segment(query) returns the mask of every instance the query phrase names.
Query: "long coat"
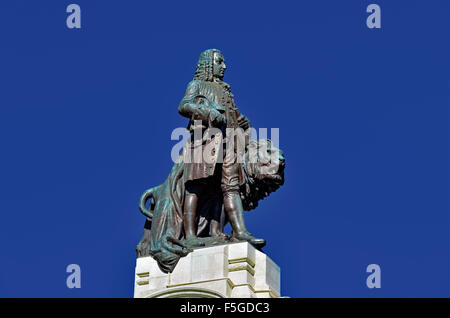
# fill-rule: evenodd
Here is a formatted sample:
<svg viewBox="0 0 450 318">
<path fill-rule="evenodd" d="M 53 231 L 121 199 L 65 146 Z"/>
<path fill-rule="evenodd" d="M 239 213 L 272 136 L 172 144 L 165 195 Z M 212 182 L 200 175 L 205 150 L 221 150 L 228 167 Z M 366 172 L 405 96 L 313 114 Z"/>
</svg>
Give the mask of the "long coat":
<svg viewBox="0 0 450 318">
<path fill-rule="evenodd" d="M 192 134 L 192 138 L 185 145 L 183 152 L 184 162 L 185 164 L 183 177 L 185 181 L 209 177 L 213 175 L 218 161 L 223 158 L 224 153 L 223 144 L 225 130 L 227 126 L 215 127 L 211 119 L 211 109 L 215 109 L 226 117 L 227 123 L 228 127 L 232 127 L 244 117 L 235 106 L 232 93 L 223 87 L 220 83 L 208 81 L 194 80 L 188 84 L 184 97 L 180 103 L 178 110 L 181 115 L 190 119 L 188 128 Z M 201 138 L 194 138 L 196 131 Z"/>
</svg>

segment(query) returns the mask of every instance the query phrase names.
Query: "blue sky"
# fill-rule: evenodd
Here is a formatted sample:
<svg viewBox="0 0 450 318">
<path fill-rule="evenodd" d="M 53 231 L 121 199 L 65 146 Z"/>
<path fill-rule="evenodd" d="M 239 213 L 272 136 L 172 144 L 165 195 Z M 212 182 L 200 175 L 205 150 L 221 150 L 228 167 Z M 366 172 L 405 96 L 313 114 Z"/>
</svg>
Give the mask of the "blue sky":
<svg viewBox="0 0 450 318">
<path fill-rule="evenodd" d="M 286 155 L 286 184 L 246 215 L 249 231 L 268 240 L 265 251 L 281 268 L 282 294 L 293 297 L 450 297 L 450 202 L 450 156 L 449 145 L 450 85 L 449 2 L 444 0 L 352 1 L 102 1 L 98 0 L 54 1 L 5 1 L 0 3 L 0 212 L 0 297 L 133 297 L 135 247 L 141 236 L 144 219 L 136 206 L 143 190 L 163 182 L 171 169 L 170 151 L 175 142 L 170 140 L 172 129 L 187 125 L 176 109 L 192 76 L 199 53 L 208 47 L 222 50 L 228 67 L 225 79 L 231 85 L 238 108 L 248 117 L 255 128 L 280 128 L 280 146 Z M 67 4 L 78 3 L 82 11 L 82 29 L 72 31 L 65 26 Z M 82 289 L 68 289 L 65 284 L 67 264 L 80 264 L 82 273 Z M 382 27 L 376 30 L 366 28 L 366 8 L 371 2 L 381 5 Z M 365 266 L 374 263 L 381 265 L 381 289 L 367 289 Z"/>
</svg>

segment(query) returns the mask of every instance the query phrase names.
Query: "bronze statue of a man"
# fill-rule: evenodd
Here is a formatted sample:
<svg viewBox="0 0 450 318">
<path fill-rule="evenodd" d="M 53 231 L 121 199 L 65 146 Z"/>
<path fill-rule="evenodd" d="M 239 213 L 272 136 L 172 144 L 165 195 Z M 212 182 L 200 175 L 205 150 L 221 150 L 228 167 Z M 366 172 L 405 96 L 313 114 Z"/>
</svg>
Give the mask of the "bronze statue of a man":
<svg viewBox="0 0 450 318">
<path fill-rule="evenodd" d="M 189 119 L 188 128 L 191 132 L 191 137 L 185 145 L 183 151 L 176 160 L 166 180 L 161 184 L 147 189 L 142 195 L 139 201 L 139 209 L 146 218 L 142 238 L 136 247 L 137 257 L 153 256 L 161 270 L 166 273 L 172 272 L 181 257 L 188 255 L 196 246 L 211 246 L 236 241 L 246 241 L 258 248 L 265 246 L 265 240 L 256 238 L 247 231 L 242 212 L 255 209 L 260 201 L 284 184 L 285 157 L 282 151 L 273 145 L 269 139 L 249 140 L 251 129 L 250 122 L 235 106 L 230 86 L 222 80 L 226 68 L 223 55 L 219 50 L 211 49 L 201 53 L 193 80 L 189 83 L 184 97 L 178 107 L 179 113 Z M 222 232 L 227 221 L 231 223 L 233 233 L 231 238 Z"/>
<path fill-rule="evenodd" d="M 234 103 L 233 95 L 228 84 L 222 80 L 226 69 L 225 61 L 221 52 L 216 49 L 210 49 L 201 53 L 193 80 L 188 85 L 184 97 L 180 103 L 178 110 L 181 115 L 190 119 L 188 127 L 192 134 L 191 141 L 186 144 L 184 154 L 189 154 L 189 160 L 184 160 L 184 167 L 183 178 L 185 185 L 185 195 L 183 217 L 186 245 L 192 247 L 205 245 L 202 241 L 197 238 L 197 209 L 199 201 L 215 193 L 223 194 L 220 200 L 212 200 L 223 204 L 226 215 L 232 226 L 232 240 L 246 241 L 259 248 L 265 246 L 265 240 L 256 238 L 247 231 L 243 215 L 244 210 L 239 191 L 240 186 L 244 183 L 243 165 L 239 162 L 235 143 L 230 143 L 229 136 L 225 132 L 229 129 L 241 129 L 248 132 L 251 124 L 246 117 L 239 112 Z M 220 225 L 216 206 L 216 217 L 211 220 L 211 236 L 225 236 Z M 195 150 L 200 150 L 201 156 L 200 160 L 195 160 Z M 201 138 L 194 138 L 196 131 L 200 132 Z M 213 132 L 208 134 L 208 129 Z M 244 142 L 249 142 L 247 137 Z"/>
</svg>

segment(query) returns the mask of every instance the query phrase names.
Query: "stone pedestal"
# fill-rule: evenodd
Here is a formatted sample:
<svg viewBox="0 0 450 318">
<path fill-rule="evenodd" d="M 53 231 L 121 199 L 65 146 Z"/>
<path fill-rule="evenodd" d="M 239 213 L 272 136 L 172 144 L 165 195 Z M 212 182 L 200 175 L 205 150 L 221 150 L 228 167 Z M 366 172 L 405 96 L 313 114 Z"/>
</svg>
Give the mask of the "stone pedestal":
<svg viewBox="0 0 450 318">
<path fill-rule="evenodd" d="M 163 273 L 159 268 L 156 261 L 151 257 L 138 258 L 135 273 L 135 285 L 134 298 L 201 297 L 234 298 L 263 298 L 280 297 L 280 269 L 267 255 L 257 250 L 247 242 L 243 242 L 196 249 L 186 257 L 182 257 L 173 272 L 169 274 Z"/>
</svg>

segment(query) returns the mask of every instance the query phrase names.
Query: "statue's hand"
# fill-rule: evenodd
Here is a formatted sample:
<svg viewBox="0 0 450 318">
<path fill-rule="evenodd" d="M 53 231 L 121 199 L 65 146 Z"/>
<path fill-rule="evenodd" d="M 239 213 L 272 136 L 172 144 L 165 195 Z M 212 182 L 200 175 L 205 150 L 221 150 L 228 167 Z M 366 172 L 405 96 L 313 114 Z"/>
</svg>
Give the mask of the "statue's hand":
<svg viewBox="0 0 450 318">
<path fill-rule="evenodd" d="M 218 111 L 214 109 L 212 110 L 211 111 L 210 116 L 211 122 L 212 122 L 214 126 L 218 127 L 226 124 L 226 118 Z"/>
<path fill-rule="evenodd" d="M 251 125 L 249 121 L 246 116 L 242 115 L 238 118 L 238 124 L 242 129 L 247 130 L 250 126 L 251 128 Z"/>
</svg>

